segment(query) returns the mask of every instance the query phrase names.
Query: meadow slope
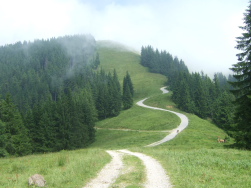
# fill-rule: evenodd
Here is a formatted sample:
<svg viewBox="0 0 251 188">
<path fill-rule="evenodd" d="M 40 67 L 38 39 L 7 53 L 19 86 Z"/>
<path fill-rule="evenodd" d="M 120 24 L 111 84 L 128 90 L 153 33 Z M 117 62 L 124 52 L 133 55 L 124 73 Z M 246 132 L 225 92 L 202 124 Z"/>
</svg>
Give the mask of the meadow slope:
<svg viewBox="0 0 251 188">
<path fill-rule="evenodd" d="M 142 147 L 144 144 L 160 140 L 159 138 L 163 138 L 163 134 L 158 136 L 154 134 L 150 137 L 148 141 L 144 139 L 139 139 L 137 143 L 137 138 L 142 138 L 142 133 L 138 133 L 111 131 L 103 134 L 106 130 L 97 130 L 98 139 L 94 147 L 112 148 L 116 149 L 128 147 L 132 151 L 144 153 L 158 159 L 165 168 L 170 176 L 172 184 L 176 187 L 251 187 L 251 177 L 249 172 L 251 169 L 251 163 L 250 161 L 251 153 L 248 151 L 237 150 L 230 147 L 233 142 L 233 140 L 223 144 L 217 142 L 217 136 L 223 138 L 227 136 L 225 132 L 208 120 L 202 119 L 192 114 L 188 114 L 180 111 L 171 100 L 172 92 L 162 95 L 159 88 L 166 84 L 166 78 L 161 75 L 149 73 L 147 69 L 139 65 L 140 58 L 138 54 L 118 46 L 109 48 L 109 42 L 103 40 L 100 44 L 99 53 L 102 61 L 101 66 L 107 70 L 111 70 L 115 68 L 121 79 L 127 69 L 131 75 L 137 94 L 135 98 L 135 102 L 146 97 L 150 97 L 145 104 L 186 114 L 189 119 L 189 126 L 174 139 L 168 142 L 152 148 Z M 125 128 L 133 128 L 134 124 L 144 111 L 148 111 L 149 115 L 145 114 L 146 119 L 140 118 L 140 128 L 144 130 L 144 125 L 147 125 L 145 129 L 150 129 L 148 123 L 151 118 L 151 110 L 143 109 L 137 109 L 140 107 L 134 106 L 132 109 L 122 112 L 120 116 L 107 120 L 98 123 L 97 126 L 111 128 L 118 128 L 120 123 Z M 165 124 L 164 121 L 174 120 L 178 117 L 166 113 L 163 117 L 159 119 L 160 124 Z M 117 135 L 114 142 L 110 142 L 109 147 L 107 147 L 106 142 L 102 137 L 109 134 L 110 141 L 114 135 Z M 122 139 L 124 142 L 119 147 L 116 143 L 119 139 L 118 134 L 123 134 Z M 119 68 L 122 63 L 125 63 L 121 69 Z M 155 125 L 161 130 L 162 126 Z M 177 126 L 179 122 L 173 124 Z M 157 120 L 154 124 L 158 124 Z M 104 140 L 104 144 L 100 142 Z"/>
</svg>

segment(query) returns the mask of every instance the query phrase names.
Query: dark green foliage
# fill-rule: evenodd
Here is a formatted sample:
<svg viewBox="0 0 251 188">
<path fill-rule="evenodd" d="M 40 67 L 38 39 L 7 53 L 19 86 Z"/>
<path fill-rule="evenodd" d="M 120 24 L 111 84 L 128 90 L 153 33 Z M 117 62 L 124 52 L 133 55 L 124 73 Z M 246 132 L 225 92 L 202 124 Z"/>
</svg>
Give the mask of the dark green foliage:
<svg viewBox="0 0 251 188">
<path fill-rule="evenodd" d="M 173 91 L 172 99 L 177 105 L 180 109 L 190 113 L 193 113 L 203 118 L 211 118 L 219 126 L 227 130 L 231 128 L 231 124 L 233 121 L 233 113 L 235 109 L 234 105 L 231 104 L 234 98 L 232 94 L 227 91 L 230 87 L 225 76 L 221 73 L 216 73 L 214 77 L 213 82 L 206 74 L 205 76 L 203 72 L 199 73 L 194 73 L 190 74 L 184 62 L 176 57 L 174 58 L 168 53 L 164 52 L 160 52 L 157 50 L 154 51 L 152 46 L 145 47 L 147 48 L 142 47 L 141 54 L 141 64 L 145 66 L 149 67 L 150 71 L 162 74 L 168 77 L 168 81 L 169 89 Z"/>
<path fill-rule="evenodd" d="M 193 74 L 182 72 L 184 73 L 179 73 L 172 79 L 168 81 L 170 88 L 173 92 L 172 98 L 179 108 L 187 112 L 195 114 L 203 118 L 211 118 L 217 125 L 226 130 L 230 130 L 230 125 L 233 120 L 233 114 L 235 107 L 232 103 L 234 96 L 225 88 L 229 88 L 228 84 L 220 86 L 219 79 L 216 73 L 213 81 L 207 76 L 202 73 L 191 73 Z"/>
<path fill-rule="evenodd" d="M 102 70 L 98 72 L 92 69 L 97 69 L 100 63 L 99 56 L 96 52 L 96 43 L 93 37 L 81 35 L 56 38 L 48 40 L 37 40 L 32 43 L 22 42 L 11 45 L 0 47 L 0 93 L 4 96 L 10 93 L 17 108 L 10 99 L 10 95 L 4 100 L 0 100 L 0 157 L 11 155 L 24 155 L 34 152 L 51 152 L 85 147 L 95 141 L 95 122 L 99 119 L 103 119 L 119 115 L 122 107 L 122 98 L 121 89 L 116 71 L 107 74 Z"/>
<path fill-rule="evenodd" d="M 93 87 L 93 90 L 95 98 L 96 108 L 98 112 L 98 115 L 99 119 L 104 119 L 108 117 L 113 117 L 119 115 L 119 114 L 121 110 L 122 101 L 121 96 L 121 91 L 119 82 L 117 74 L 115 70 L 114 69 L 113 76 L 110 72 L 107 76 L 103 70 L 99 70 L 101 71 L 97 74 L 96 82 L 97 84 L 98 85 Z"/>
<path fill-rule="evenodd" d="M 59 94 L 57 101 L 49 100 L 41 105 L 34 107 L 32 111 L 28 112 L 25 118 L 27 126 L 29 130 L 33 145 L 33 152 L 47 152 L 56 151 L 64 149 L 74 149 L 84 147 L 95 141 L 95 131 L 94 127 L 98 117 L 100 119 L 116 116 L 121 112 L 121 98 L 120 87 L 115 70 L 113 77 L 111 74 L 107 74 L 102 70 L 96 74 L 89 69 L 86 69 L 84 73 L 79 73 L 78 75 L 74 75 L 71 79 L 65 80 L 63 92 Z"/>
<path fill-rule="evenodd" d="M 18 42 L 14 44 L 7 45 L 0 47 L 0 93 L 4 96 L 8 93 L 10 93 L 14 102 L 18 106 L 22 113 L 25 113 L 29 108 L 33 108 L 36 104 L 40 104 L 44 101 L 51 98 L 54 100 L 58 99 L 60 91 L 63 87 L 64 81 L 71 78 L 75 73 L 80 72 L 93 62 L 92 58 L 96 56 L 96 42 L 92 36 L 78 35 L 73 36 L 69 36 L 57 38 L 53 38 L 48 40 L 36 40 L 32 43 L 22 42 L 24 43 Z"/>
<path fill-rule="evenodd" d="M 236 103 L 237 107 L 234 122 L 235 120 L 234 130 L 232 131 L 232 135 L 236 140 L 238 145 L 247 149 L 251 149 L 251 102 L 250 98 L 251 94 L 251 58 L 250 54 L 251 34 L 251 26 L 250 28 L 251 20 L 251 2 L 249 2 L 248 8 L 244 14 L 244 26 L 240 28 L 244 31 L 240 37 L 237 37 L 237 44 L 236 49 L 243 51 L 237 55 L 238 59 L 238 63 L 234 64 L 231 69 L 234 73 L 234 78 L 237 79 L 233 82 L 230 82 L 234 89 L 232 91 L 236 98 Z"/>
<path fill-rule="evenodd" d="M 132 107 L 133 105 L 133 100 L 134 90 L 133 85 L 129 74 L 127 71 L 127 73 L 123 80 L 123 94 L 122 98 L 123 102 L 123 107 L 124 109 L 128 109 Z"/>
<path fill-rule="evenodd" d="M 213 110 L 212 111 L 212 117 L 214 121 L 217 125 L 220 125 L 223 129 L 227 130 L 231 130 L 231 125 L 233 124 L 234 112 L 235 107 L 233 103 L 233 102 L 235 98 L 232 94 L 226 91 L 225 91 L 221 93 L 217 99 L 216 97 L 216 101 L 212 103 Z"/>
<path fill-rule="evenodd" d="M 94 69 L 98 69 L 97 68 L 100 64 L 99 54 L 97 53 L 93 63 L 92 66 Z"/>
<path fill-rule="evenodd" d="M 8 95 L 5 100 L 1 100 L 0 103 L 0 131 L 2 132 L 0 140 L 1 146 L 1 156 L 5 156 L 9 154 L 12 155 L 20 156 L 29 154 L 31 151 L 30 139 L 29 139 L 27 130 L 23 123 L 23 121 L 19 112 L 12 102 L 10 95 Z"/>
<path fill-rule="evenodd" d="M 148 47 L 142 47 L 141 50 L 141 64 L 144 66 L 148 67 L 151 72 L 163 74 L 164 75 L 169 77 L 167 78 L 174 76 L 175 72 L 180 71 L 188 72 L 188 69 L 183 61 L 178 59 L 177 57 L 173 58 L 172 55 L 164 51 L 159 52 L 158 49 L 154 50 L 151 46 L 146 46 Z"/>
<path fill-rule="evenodd" d="M 5 125 L 0 119 L 0 157 L 4 157 L 8 155 L 8 152 L 6 150 L 7 138 Z"/>
</svg>

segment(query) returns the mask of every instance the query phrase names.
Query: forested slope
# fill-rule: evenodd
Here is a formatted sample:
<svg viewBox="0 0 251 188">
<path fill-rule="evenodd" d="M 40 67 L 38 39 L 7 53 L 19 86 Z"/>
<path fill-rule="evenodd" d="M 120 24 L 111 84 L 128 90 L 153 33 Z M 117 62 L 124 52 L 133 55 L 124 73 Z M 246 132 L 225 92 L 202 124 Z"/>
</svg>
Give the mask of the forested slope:
<svg viewBox="0 0 251 188">
<path fill-rule="evenodd" d="M 169 53 L 165 51 L 154 50 L 150 45 L 146 47 L 142 47 L 141 52 L 141 65 L 148 67 L 151 72 L 159 73 L 165 75 L 168 79 L 167 83 L 170 89 L 173 93 L 172 100 L 177 104 L 178 108 L 186 112 L 193 113 L 197 115 L 202 118 L 211 118 L 217 125 L 226 130 L 231 131 L 233 122 L 234 112 L 235 108 L 233 102 L 235 98 L 230 91 L 231 87 L 227 82 L 233 80 L 233 76 L 230 75 L 228 79 L 221 73 L 215 73 L 213 79 L 206 75 L 202 72 L 200 73 L 194 72 L 190 73 L 184 62 L 176 57 L 174 57 Z"/>
<path fill-rule="evenodd" d="M 34 152 L 39 152 L 58 151 L 64 149 L 74 149 L 84 147 L 91 143 L 95 140 L 95 133 L 94 126 L 96 121 L 110 117 L 117 116 L 123 108 L 127 109 L 132 106 L 133 88 L 129 72 L 125 73 L 122 88 L 115 69 L 105 73 L 104 69 L 96 70 L 100 63 L 95 39 L 91 36 L 87 35 L 76 35 L 56 38 L 52 38 L 47 40 L 36 40 L 33 42 L 19 42 L 0 47 L 0 92 L 1 96 L 0 107 L 0 130 L 2 134 L 0 138 L 1 149 L 0 150 L 0 156 L 15 155 L 24 155 Z"/>
</svg>

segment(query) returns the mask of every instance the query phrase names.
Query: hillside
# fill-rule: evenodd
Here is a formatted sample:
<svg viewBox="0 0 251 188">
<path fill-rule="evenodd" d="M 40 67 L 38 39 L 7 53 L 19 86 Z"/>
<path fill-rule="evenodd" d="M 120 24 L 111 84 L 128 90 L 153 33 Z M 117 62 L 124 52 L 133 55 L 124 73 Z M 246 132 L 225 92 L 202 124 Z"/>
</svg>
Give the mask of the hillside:
<svg viewBox="0 0 251 188">
<path fill-rule="evenodd" d="M 107 41 L 100 41 L 96 44 L 98 45 L 98 50 L 100 57 L 100 63 L 101 61 L 100 67 L 107 71 L 113 71 L 113 69 L 116 69 L 120 81 L 122 82 L 124 76 L 127 70 L 130 74 L 135 88 L 135 100 L 151 96 L 155 94 L 160 93 L 159 88 L 165 85 L 166 80 L 165 76 L 158 74 L 149 73 L 146 68 L 139 64 L 140 59 L 140 55 L 134 51 L 130 51 L 122 45 Z M 145 86 L 147 82 L 147 87 Z"/>
<path fill-rule="evenodd" d="M 48 183 L 48 187 L 82 187 L 100 171 L 111 159 L 105 150 L 125 149 L 146 154 L 158 160 L 165 169 L 170 177 L 171 183 L 179 188 L 188 187 L 251 187 L 251 179 L 249 173 L 251 169 L 250 152 L 232 149 L 228 146 L 233 142 L 225 143 L 217 143 L 217 137 L 227 136 L 224 132 L 209 121 L 201 119 L 194 115 L 185 113 L 189 119 L 189 126 L 183 131 L 173 140 L 156 147 L 142 147 L 161 139 L 169 133 L 163 132 L 157 132 L 163 130 L 170 130 L 178 126 L 180 122 L 179 118 L 173 114 L 144 108 L 134 105 L 131 109 L 123 111 L 119 116 L 100 121 L 96 123 L 97 130 L 96 135 L 96 141 L 87 148 L 73 151 L 63 151 L 56 153 L 40 155 L 34 155 L 18 158 L 12 158 L 0 159 L 0 187 L 23 187 L 27 185 L 27 180 L 30 175 L 37 173 L 43 174 Z M 164 86 L 167 80 L 166 77 L 159 74 L 149 73 L 147 68 L 140 66 L 140 55 L 134 52 L 129 50 L 125 47 L 108 41 L 99 41 L 97 42 L 100 59 L 100 68 L 112 72 L 115 68 L 121 83 L 127 70 L 130 74 L 134 85 L 135 91 L 134 103 L 144 98 L 149 97 L 145 104 L 175 111 L 181 112 L 170 99 L 171 93 L 163 95 L 159 89 Z M 125 155 L 124 160 L 126 167 L 122 174 L 114 183 L 113 187 L 123 187 L 124 184 L 128 187 L 142 187 L 145 180 L 144 165 L 138 158 L 130 155 Z M 131 129 L 127 131 L 118 130 L 120 129 Z"/>
<path fill-rule="evenodd" d="M 247 159 L 251 156 L 250 152 L 236 150 L 229 147 L 233 141 L 223 144 L 217 143 L 217 136 L 224 138 L 227 134 L 208 120 L 204 120 L 192 114 L 186 114 L 189 119 L 189 127 L 173 140 L 153 148 L 138 147 L 151 143 L 155 140 L 159 140 L 155 133 L 150 136 L 147 143 L 142 137 L 144 133 L 125 133 L 120 131 L 98 130 L 97 135 L 97 142 L 93 144 L 95 147 L 114 148 L 118 149 L 124 147 L 130 147 L 135 146 L 130 150 L 146 153 L 157 158 L 165 166 L 168 173 L 171 177 L 172 183 L 177 187 L 249 187 L 251 183 L 249 179 L 251 177 L 245 175 L 250 168 L 251 163 Z M 145 103 L 148 105 L 169 109 L 180 112 L 170 98 L 171 94 L 162 95 L 159 88 L 166 83 L 166 78 L 157 74 L 149 73 L 147 69 L 139 65 L 139 57 L 136 53 L 124 50 L 108 48 L 106 44 L 106 48 L 99 48 L 101 60 L 101 66 L 107 69 L 111 69 L 118 66 L 124 62 L 123 68 L 117 73 L 123 75 L 123 71 L 128 69 L 132 75 L 133 81 L 137 90 L 137 98 L 134 100 L 142 99 L 146 97 L 150 97 Z M 120 116 L 100 122 L 96 126 L 111 128 L 125 128 L 134 129 L 134 125 L 138 129 L 147 129 L 148 122 L 153 118 L 151 113 L 157 114 L 147 109 L 138 110 L 141 107 L 135 106 L 128 111 L 122 112 Z M 164 120 L 168 121 L 177 118 L 171 114 L 163 114 L 163 116 L 158 118 L 158 123 L 162 124 Z M 135 125 L 140 120 L 141 128 Z M 238 178 L 232 178 L 233 174 L 239 175 Z M 163 138 L 163 133 L 159 133 L 159 137 Z M 142 86 L 142 90 L 137 88 Z M 161 116 L 162 112 L 157 112 Z M 119 141 L 123 143 L 119 145 Z M 180 124 L 177 121 L 176 125 Z"/>
</svg>

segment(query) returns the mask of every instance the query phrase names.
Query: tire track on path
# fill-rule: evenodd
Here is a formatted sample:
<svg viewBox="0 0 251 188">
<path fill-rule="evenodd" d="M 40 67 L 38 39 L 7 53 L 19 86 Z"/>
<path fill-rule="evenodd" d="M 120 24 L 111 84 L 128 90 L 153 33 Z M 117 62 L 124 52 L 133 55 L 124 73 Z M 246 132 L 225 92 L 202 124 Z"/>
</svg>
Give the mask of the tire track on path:
<svg viewBox="0 0 251 188">
<path fill-rule="evenodd" d="M 107 150 L 106 152 L 110 154 L 112 158 L 112 161 L 105 166 L 98 174 L 96 178 L 91 180 L 84 188 L 107 188 L 113 183 L 114 183 L 119 176 L 124 166 L 122 161 L 123 155 L 122 153 L 115 151 Z"/>
</svg>

